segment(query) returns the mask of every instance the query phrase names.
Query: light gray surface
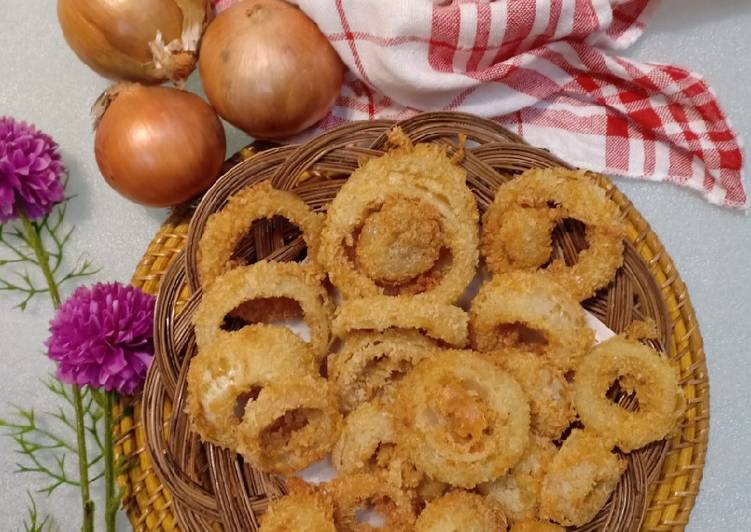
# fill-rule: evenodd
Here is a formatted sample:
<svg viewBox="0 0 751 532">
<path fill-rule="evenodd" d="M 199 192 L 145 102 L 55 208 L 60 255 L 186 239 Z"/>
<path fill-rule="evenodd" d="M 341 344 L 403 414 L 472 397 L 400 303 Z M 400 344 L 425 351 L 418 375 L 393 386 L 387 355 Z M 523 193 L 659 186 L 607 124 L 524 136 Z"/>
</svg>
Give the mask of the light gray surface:
<svg viewBox="0 0 751 532">
<path fill-rule="evenodd" d="M 619 185 L 648 219 L 670 253 L 690 290 L 705 340 L 711 386 L 711 426 L 710 445 L 702 488 L 688 530 L 748 530 L 751 519 L 751 496 L 748 491 L 751 463 L 745 455 L 751 439 L 751 422 L 746 412 L 751 400 L 751 369 L 746 359 L 751 343 L 751 219 L 746 215 L 710 206 L 694 193 L 668 185 L 618 180 Z M 97 279 L 127 281 L 143 250 L 164 217 L 164 211 L 144 209 L 121 200 L 100 178 L 93 157 L 93 138 L 87 109 L 107 83 L 80 64 L 67 48 L 57 26 L 53 0 L 0 0 L 0 113 L 34 122 L 60 142 L 65 160 L 71 171 L 71 191 L 80 195 L 73 203 L 70 219 L 80 226 L 70 247 L 71 257 L 87 251 L 103 269 Z M 744 0 L 670 0 L 663 3 L 646 35 L 628 54 L 634 57 L 683 65 L 703 74 L 715 89 L 739 132 L 751 139 L 751 108 L 747 99 L 751 85 L 749 30 L 751 26 L 751 2 Z M 36 381 L 51 369 L 41 351 L 51 310 L 43 299 L 24 313 L 12 309 L 12 298 L 0 297 L 0 367 L 4 376 L 0 388 L 0 416 L 6 416 L 9 401 L 43 409 L 53 406 Z M 8 439 L 0 440 L 1 521 L 9 530 L 19 526 L 26 501 L 24 491 L 35 487 L 31 478 L 12 474 L 15 460 Z M 41 503 L 54 513 L 61 530 L 75 530 L 80 519 L 74 491 Z M 237 149 L 247 139 L 232 131 L 229 150 Z"/>
</svg>

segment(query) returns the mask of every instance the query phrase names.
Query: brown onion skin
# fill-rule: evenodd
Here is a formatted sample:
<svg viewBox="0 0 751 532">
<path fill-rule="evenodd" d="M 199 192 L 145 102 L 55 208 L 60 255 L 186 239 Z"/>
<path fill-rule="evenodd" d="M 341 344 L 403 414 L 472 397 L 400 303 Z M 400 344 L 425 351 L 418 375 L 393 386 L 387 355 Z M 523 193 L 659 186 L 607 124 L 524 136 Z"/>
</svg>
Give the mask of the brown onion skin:
<svg viewBox="0 0 751 532">
<path fill-rule="evenodd" d="M 101 172 L 108 184 L 123 196 L 135 202 L 152 207 L 164 207 L 177 205 L 193 198 L 210 187 L 220 173 L 225 156 L 226 144 L 225 133 L 221 122 L 208 104 L 196 95 L 173 88 L 130 85 L 119 93 L 109 105 L 96 129 L 95 154 Z"/>
<path fill-rule="evenodd" d="M 284 138 L 306 129 L 322 119 L 333 105 L 341 87 L 345 69 L 336 52 L 312 20 L 297 8 L 281 0 L 245 0 L 220 13 L 209 25 L 203 37 L 199 58 L 199 66 L 204 90 L 211 104 L 224 119 L 256 138 Z"/>
<path fill-rule="evenodd" d="M 168 43 L 181 36 L 183 15 L 175 0 L 58 0 L 58 18 L 66 41 L 80 59 L 100 75 L 111 79 L 159 83 L 165 79 L 146 65 L 153 59 L 148 44 L 157 36 L 157 31 L 161 31 L 164 42 Z"/>
</svg>

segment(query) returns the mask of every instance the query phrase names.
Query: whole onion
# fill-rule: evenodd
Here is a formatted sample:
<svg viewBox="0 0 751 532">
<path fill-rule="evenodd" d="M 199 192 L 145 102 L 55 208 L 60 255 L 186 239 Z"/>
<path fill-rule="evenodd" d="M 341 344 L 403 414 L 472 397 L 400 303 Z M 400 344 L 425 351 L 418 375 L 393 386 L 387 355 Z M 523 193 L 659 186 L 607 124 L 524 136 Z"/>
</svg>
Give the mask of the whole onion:
<svg viewBox="0 0 751 532">
<path fill-rule="evenodd" d="M 198 44 L 209 13 L 208 0 L 58 0 L 58 16 L 65 39 L 81 60 L 101 75 L 113 79 L 157 83 L 167 80 L 182 81 L 195 69 Z"/>
<path fill-rule="evenodd" d="M 95 154 L 100 170 L 108 184 L 128 199 L 146 205 L 160 207 L 176 205 L 191 199 L 211 186 L 219 174 L 223 164 L 226 146 L 225 134 L 222 124 L 210 106 L 198 96 L 178 89 L 166 87 L 150 87 L 134 84 L 121 84 L 104 94 L 99 102 L 104 109 L 96 127 Z"/>
<path fill-rule="evenodd" d="M 344 66 L 331 45 L 312 20 L 297 8 L 281 0 L 243 0 L 219 14 L 208 27 L 203 37 L 199 59 L 199 66 L 204 90 L 211 104 L 224 119 L 253 136 L 259 138 L 283 138 L 299 132 L 311 126 L 325 116 L 337 97 L 343 80 Z"/>
</svg>

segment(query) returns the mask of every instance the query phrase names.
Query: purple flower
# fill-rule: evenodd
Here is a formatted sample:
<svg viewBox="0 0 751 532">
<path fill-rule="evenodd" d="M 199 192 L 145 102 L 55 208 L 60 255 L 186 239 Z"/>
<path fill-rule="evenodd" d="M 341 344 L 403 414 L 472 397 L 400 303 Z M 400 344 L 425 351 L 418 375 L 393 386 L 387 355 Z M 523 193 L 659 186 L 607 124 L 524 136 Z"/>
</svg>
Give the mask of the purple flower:
<svg viewBox="0 0 751 532">
<path fill-rule="evenodd" d="M 18 218 L 21 210 L 31 219 L 39 219 L 48 214 L 56 204 L 64 200 L 64 188 L 61 178 L 65 171 L 61 162 L 57 144 L 47 135 L 36 130 L 34 126 L 6 117 L 0 117 L 0 223 L 5 223 L 12 219 Z"/>
<path fill-rule="evenodd" d="M 47 340 L 48 356 L 58 363 L 57 377 L 64 382 L 119 392 L 125 395 L 136 393 L 141 389 L 149 366 L 153 357 L 153 322 L 155 298 L 142 292 L 137 288 L 116 283 L 79 287 L 75 292 L 59 309 L 50 326 L 51 337 Z"/>
</svg>

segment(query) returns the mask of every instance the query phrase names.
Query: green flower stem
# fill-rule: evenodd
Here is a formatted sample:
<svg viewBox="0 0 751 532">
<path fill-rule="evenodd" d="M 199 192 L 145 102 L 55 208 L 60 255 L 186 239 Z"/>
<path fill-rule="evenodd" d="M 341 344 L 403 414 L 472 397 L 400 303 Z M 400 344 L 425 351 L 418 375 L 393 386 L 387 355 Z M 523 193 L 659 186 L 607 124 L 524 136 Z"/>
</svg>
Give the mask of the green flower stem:
<svg viewBox="0 0 751 532">
<path fill-rule="evenodd" d="M 95 507 L 90 495 L 90 487 L 88 467 L 88 457 L 86 443 L 84 413 L 81 390 L 79 386 L 73 384 L 72 388 L 76 422 L 77 446 L 83 518 L 82 531 L 87 532 L 94 532 L 94 517 Z M 36 225 L 32 223 L 26 214 L 21 212 L 20 217 L 26 237 L 34 253 L 46 281 L 54 308 L 58 309 L 61 304 L 59 289 L 50 266 L 50 257 L 43 243 Z"/>
<path fill-rule="evenodd" d="M 80 387 L 76 385 L 72 385 L 74 407 L 76 419 L 76 426 L 80 487 L 82 504 L 83 518 L 82 530 L 85 532 L 93 532 L 94 528 L 94 520 L 95 506 L 90 496 L 90 488 L 86 442 L 84 418 L 84 412 Z"/>
<path fill-rule="evenodd" d="M 104 450 L 105 472 L 105 522 L 107 532 L 114 532 L 116 529 L 116 518 L 120 503 L 119 498 L 115 493 L 115 471 L 113 445 L 113 436 L 114 430 L 112 413 L 116 396 L 114 392 L 105 392 L 104 423 Z"/>
<path fill-rule="evenodd" d="M 27 239 L 34 252 L 35 256 L 44 276 L 54 308 L 59 308 L 61 304 L 59 289 L 50 266 L 50 257 L 42 242 L 37 226 L 32 223 L 25 213 L 21 212 L 20 216 Z"/>
</svg>

